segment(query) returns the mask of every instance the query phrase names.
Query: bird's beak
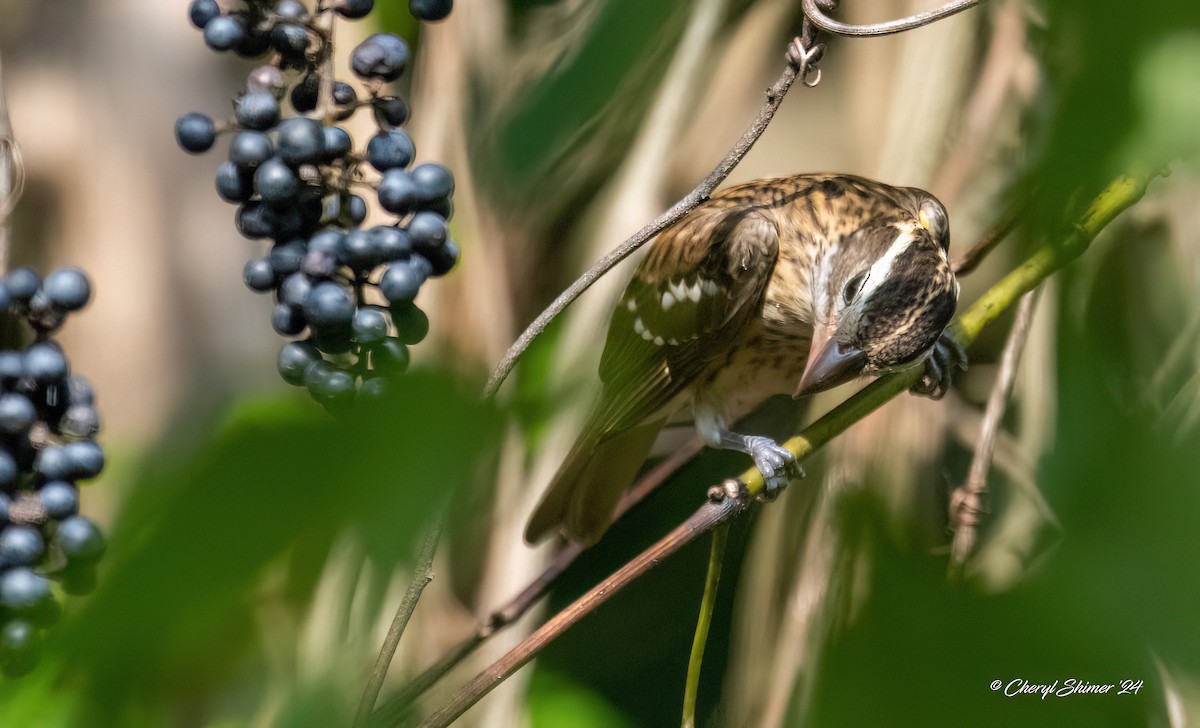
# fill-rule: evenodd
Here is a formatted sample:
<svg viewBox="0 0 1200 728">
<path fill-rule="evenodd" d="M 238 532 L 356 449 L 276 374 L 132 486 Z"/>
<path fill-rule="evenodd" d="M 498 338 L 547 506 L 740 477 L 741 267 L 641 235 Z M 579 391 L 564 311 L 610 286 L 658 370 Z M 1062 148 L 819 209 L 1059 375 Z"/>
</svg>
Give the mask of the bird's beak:
<svg viewBox="0 0 1200 728">
<path fill-rule="evenodd" d="M 815 330 L 806 365 L 793 398 L 797 398 L 828 389 L 853 379 L 860 373 L 865 362 L 865 354 L 857 348 L 839 343 L 834 336 L 835 328 L 831 326 L 820 326 Z"/>
</svg>

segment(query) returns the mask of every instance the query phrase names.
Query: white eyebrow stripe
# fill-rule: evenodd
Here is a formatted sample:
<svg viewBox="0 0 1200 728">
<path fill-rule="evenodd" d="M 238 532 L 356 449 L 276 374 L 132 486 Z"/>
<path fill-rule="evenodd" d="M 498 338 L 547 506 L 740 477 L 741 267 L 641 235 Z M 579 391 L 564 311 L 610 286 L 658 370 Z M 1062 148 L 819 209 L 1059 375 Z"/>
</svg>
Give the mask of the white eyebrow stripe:
<svg viewBox="0 0 1200 728">
<path fill-rule="evenodd" d="M 916 239 L 910 230 L 904 230 L 897 237 L 885 253 L 871 266 L 865 283 L 860 294 L 862 300 L 868 300 L 874 292 L 890 275 L 896 259 L 909 249 Z"/>
</svg>

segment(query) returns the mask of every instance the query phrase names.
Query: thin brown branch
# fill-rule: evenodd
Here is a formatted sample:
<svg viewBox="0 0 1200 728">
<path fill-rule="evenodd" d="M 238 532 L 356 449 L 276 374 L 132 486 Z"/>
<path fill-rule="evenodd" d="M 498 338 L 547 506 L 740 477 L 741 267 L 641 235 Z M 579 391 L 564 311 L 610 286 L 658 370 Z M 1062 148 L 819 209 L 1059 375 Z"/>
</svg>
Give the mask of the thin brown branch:
<svg viewBox="0 0 1200 728">
<path fill-rule="evenodd" d="M 990 393 L 968 476 L 964 484 L 955 489 L 951 495 L 950 510 L 954 534 L 951 547 L 951 569 L 958 572 L 974 548 L 977 538 L 977 528 L 985 508 L 984 500 L 987 492 L 987 476 L 990 471 L 1001 422 L 1007 409 L 1021 356 L 1028 336 L 1038 293 L 1036 289 L 1022 296 L 1016 317 L 1002 353 L 1000 368 Z"/>
<path fill-rule="evenodd" d="M 365 726 L 371 715 L 383 683 L 401 638 L 425 588 L 433 580 L 432 563 L 443 526 L 440 515 L 429 528 L 417 560 L 412 581 L 394 617 L 366 686 L 355 717 L 354 726 Z"/>
<path fill-rule="evenodd" d="M 860 25 L 843 23 L 828 17 L 819 6 L 818 0 L 803 0 L 802 4 L 803 12 L 814 25 L 823 30 L 834 34 L 861 37 L 869 37 L 900 33 L 921 27 L 966 10 L 985 1 L 983 0 L 953 0 L 933 9 L 895 20 L 877 23 Z"/>
<path fill-rule="evenodd" d="M 673 206 L 605 256 L 568 287 L 531 323 L 509 349 L 490 377 L 484 389 L 485 398 L 493 397 L 525 351 L 558 315 L 601 277 L 659 233 L 670 227 L 709 198 L 713 192 L 742 160 L 768 126 L 795 80 L 799 78 L 807 85 L 815 85 L 820 76 L 810 80 L 807 76 L 820 60 L 821 46 L 816 43 L 816 30 L 806 27 L 804 35 L 793 42 L 793 47 L 807 48 L 808 53 L 797 53 L 789 49 L 787 66 L 773 86 L 767 91 L 766 99 L 756 119 L 722 160 L 692 191 Z"/>
<path fill-rule="evenodd" d="M 1002 241 L 1014 230 L 1027 209 L 1033 195 L 1027 194 L 1016 199 L 1008 206 L 1000 219 L 986 231 L 977 243 L 958 257 L 954 264 L 955 273 L 960 276 L 968 274 L 974 270 L 991 252 Z"/>
<path fill-rule="evenodd" d="M 437 662 L 427 668 L 386 701 L 376 713 L 377 722 L 395 721 L 420 696 L 494 635 L 518 620 L 545 595 L 558 578 L 586 549 L 577 542 L 567 542 L 555 554 L 551 563 L 518 594 L 483 620 L 472 634 L 468 636 Z M 644 474 L 622 497 L 615 508 L 613 520 L 617 520 L 661 485 L 702 450 L 703 446 L 697 437 L 691 437 L 667 457 Z"/>
<path fill-rule="evenodd" d="M 729 522 L 746 510 L 750 502 L 746 488 L 738 481 L 731 480 L 711 490 L 709 500 L 683 523 L 658 542 L 579 598 L 461 689 L 449 703 L 420 724 L 424 728 L 441 728 L 450 724 L 491 690 L 538 654 L 543 648 L 634 580 L 699 536 L 721 524 Z"/>
</svg>

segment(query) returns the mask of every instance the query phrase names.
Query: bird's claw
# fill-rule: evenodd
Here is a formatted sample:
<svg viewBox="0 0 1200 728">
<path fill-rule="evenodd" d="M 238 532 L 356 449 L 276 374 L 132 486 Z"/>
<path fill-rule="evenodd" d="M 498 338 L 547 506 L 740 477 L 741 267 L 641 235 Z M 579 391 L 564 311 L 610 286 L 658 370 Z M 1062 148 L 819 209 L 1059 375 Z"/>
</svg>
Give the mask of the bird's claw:
<svg viewBox="0 0 1200 728">
<path fill-rule="evenodd" d="M 770 501 L 777 498 L 793 477 L 804 477 L 804 472 L 800 467 L 793 454 L 768 437 L 750 436 L 745 439 L 748 450 L 764 480 L 764 490 L 759 499 Z"/>
<path fill-rule="evenodd" d="M 924 362 L 925 370 L 921 379 L 909 390 L 915 394 L 929 397 L 936 400 L 942 398 L 950 388 L 958 373 L 967 370 L 967 357 L 965 349 L 953 334 L 948 330 L 943 332 Z"/>
</svg>

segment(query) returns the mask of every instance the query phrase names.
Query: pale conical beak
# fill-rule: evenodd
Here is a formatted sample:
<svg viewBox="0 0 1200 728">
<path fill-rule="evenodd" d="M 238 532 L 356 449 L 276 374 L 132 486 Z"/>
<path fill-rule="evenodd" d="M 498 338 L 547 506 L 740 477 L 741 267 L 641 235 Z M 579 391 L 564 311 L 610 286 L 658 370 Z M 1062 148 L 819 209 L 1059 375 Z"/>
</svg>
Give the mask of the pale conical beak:
<svg viewBox="0 0 1200 728">
<path fill-rule="evenodd" d="M 797 398 L 828 389 L 851 380 L 860 373 L 866 360 L 865 354 L 857 348 L 839 343 L 833 336 L 834 331 L 832 327 L 819 327 L 815 332 L 806 365 L 793 398 Z"/>
</svg>

